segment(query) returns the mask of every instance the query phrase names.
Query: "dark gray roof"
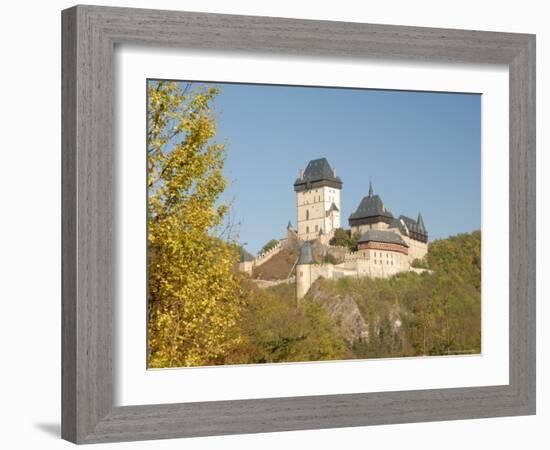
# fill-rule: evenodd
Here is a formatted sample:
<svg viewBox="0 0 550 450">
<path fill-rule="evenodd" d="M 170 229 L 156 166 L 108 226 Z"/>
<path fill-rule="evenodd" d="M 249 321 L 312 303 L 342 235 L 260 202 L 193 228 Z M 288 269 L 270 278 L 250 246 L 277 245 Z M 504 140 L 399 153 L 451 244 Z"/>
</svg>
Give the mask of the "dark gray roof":
<svg viewBox="0 0 550 450">
<path fill-rule="evenodd" d="M 392 213 L 386 209 L 381 199 L 378 195 L 370 195 L 363 198 L 358 207 L 354 213 L 352 213 L 349 219 L 357 219 L 380 216 L 393 217 Z"/>
<path fill-rule="evenodd" d="M 330 182 L 337 185 L 341 188 L 342 182 L 340 178 L 336 176 L 333 170 L 329 164 L 326 158 L 318 158 L 320 159 L 311 160 L 308 164 L 301 178 L 296 179 L 294 186 L 299 186 L 310 183 L 319 182 Z"/>
<path fill-rule="evenodd" d="M 404 240 L 396 233 L 391 231 L 371 229 L 364 233 L 359 239 L 358 243 L 365 243 L 373 241 L 375 242 L 379 242 L 397 244 L 408 247 Z"/>
<path fill-rule="evenodd" d="M 404 222 L 410 232 L 417 233 L 423 235 L 427 235 L 427 231 L 423 222 L 421 215 L 419 215 L 420 224 L 418 221 L 417 221 L 409 217 L 402 215 L 398 218 L 400 219 Z"/>
<path fill-rule="evenodd" d="M 327 212 L 327 213 L 331 211 L 334 211 L 339 212 L 339 209 L 333 201 L 330 207 Z"/>
<path fill-rule="evenodd" d="M 300 253 L 297 265 L 308 264 L 316 264 L 315 258 L 313 256 L 311 245 L 309 241 L 306 241 L 302 246 L 300 249 Z"/>
<path fill-rule="evenodd" d="M 242 248 L 241 247 L 240 256 L 240 262 L 247 262 L 252 261 L 254 260 L 254 256 L 249 253 L 246 249 Z"/>
<path fill-rule="evenodd" d="M 398 229 L 402 235 L 408 235 L 407 229 L 406 228 L 400 219 L 396 218 L 395 218 L 390 222 L 389 227 L 389 229 Z"/>
<path fill-rule="evenodd" d="M 423 234 L 427 234 L 427 231 L 425 226 L 423 220 L 421 213 L 419 212 L 417 221 L 419 232 Z"/>
</svg>

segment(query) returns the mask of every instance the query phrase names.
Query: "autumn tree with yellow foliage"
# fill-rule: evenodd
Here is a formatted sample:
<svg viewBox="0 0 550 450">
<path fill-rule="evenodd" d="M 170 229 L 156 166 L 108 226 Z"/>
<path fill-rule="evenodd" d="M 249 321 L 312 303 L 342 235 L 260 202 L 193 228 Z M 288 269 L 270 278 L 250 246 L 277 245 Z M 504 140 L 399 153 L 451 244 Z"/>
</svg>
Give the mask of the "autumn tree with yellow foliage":
<svg viewBox="0 0 550 450">
<path fill-rule="evenodd" d="M 228 212 L 228 206 L 219 202 L 219 197 L 228 183 L 222 173 L 225 156 L 224 145 L 211 142 L 216 132 L 216 123 L 210 107 L 218 92 L 217 88 L 186 85 L 176 82 L 154 81 L 148 84 L 147 140 L 148 202 L 148 367 L 175 367 L 214 364 L 240 343 L 238 324 L 240 319 L 242 304 L 239 276 L 234 270 L 237 257 L 233 243 L 222 237 L 220 229 Z"/>
</svg>

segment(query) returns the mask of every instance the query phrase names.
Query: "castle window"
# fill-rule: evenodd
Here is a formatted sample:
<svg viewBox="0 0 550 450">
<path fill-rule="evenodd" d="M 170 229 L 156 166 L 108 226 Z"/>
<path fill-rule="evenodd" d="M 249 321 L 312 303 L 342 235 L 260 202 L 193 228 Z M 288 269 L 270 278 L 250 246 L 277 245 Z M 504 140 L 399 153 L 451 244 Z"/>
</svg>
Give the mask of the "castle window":
<svg viewBox="0 0 550 450">
<path fill-rule="evenodd" d="M 309 226 L 306 226 L 306 233 L 309 233 Z"/>
<path fill-rule="evenodd" d="M 309 220 L 309 210 L 306 210 L 306 220 Z"/>
</svg>

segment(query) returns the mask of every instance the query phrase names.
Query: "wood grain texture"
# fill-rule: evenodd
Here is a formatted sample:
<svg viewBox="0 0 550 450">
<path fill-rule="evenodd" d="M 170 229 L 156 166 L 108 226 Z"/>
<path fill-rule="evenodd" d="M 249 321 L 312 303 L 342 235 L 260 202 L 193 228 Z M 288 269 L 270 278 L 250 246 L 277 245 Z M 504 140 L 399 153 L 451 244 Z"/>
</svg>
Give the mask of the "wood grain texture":
<svg viewBox="0 0 550 450">
<path fill-rule="evenodd" d="M 62 104 L 62 203 L 63 207 L 62 282 L 62 437 L 73 442 L 85 443 L 246 433 L 531 414 L 535 412 L 535 40 L 533 35 L 381 25 L 86 6 L 78 6 L 63 11 Z M 280 398 L 271 399 L 113 407 L 113 333 L 115 257 L 113 250 L 115 206 L 113 167 L 115 160 L 113 113 L 113 46 L 120 43 L 141 44 L 234 52 L 259 52 L 271 54 L 292 54 L 300 57 L 323 56 L 334 58 L 375 58 L 498 64 L 508 64 L 510 76 L 510 383 L 505 386 Z"/>
<path fill-rule="evenodd" d="M 76 197 L 76 86 L 76 39 L 70 39 L 64 38 L 62 44 L 62 179 L 62 357 L 62 435 L 67 439 L 75 441 L 76 417 L 76 345 L 77 340 L 76 329 L 76 312 L 77 302 L 76 279 L 76 212 L 77 208 Z M 76 10 L 72 9 L 62 15 L 62 35 L 66 37 L 76 35 Z"/>
</svg>

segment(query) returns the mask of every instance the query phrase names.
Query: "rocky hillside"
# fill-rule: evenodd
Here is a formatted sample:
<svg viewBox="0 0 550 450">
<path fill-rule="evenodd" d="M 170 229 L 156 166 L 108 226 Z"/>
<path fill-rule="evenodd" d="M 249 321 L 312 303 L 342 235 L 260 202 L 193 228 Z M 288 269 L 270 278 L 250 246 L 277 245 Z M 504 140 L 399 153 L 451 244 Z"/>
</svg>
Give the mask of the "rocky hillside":
<svg viewBox="0 0 550 450">
<path fill-rule="evenodd" d="M 389 279 L 347 278 L 336 280 L 318 280 L 309 291 L 304 300 L 321 306 L 333 319 L 348 342 L 356 358 L 479 353 L 481 349 L 481 288 L 480 267 L 481 236 L 479 232 L 469 234 L 463 234 L 430 243 L 429 257 L 421 264 L 431 269 L 433 273 L 401 273 Z"/>
</svg>

